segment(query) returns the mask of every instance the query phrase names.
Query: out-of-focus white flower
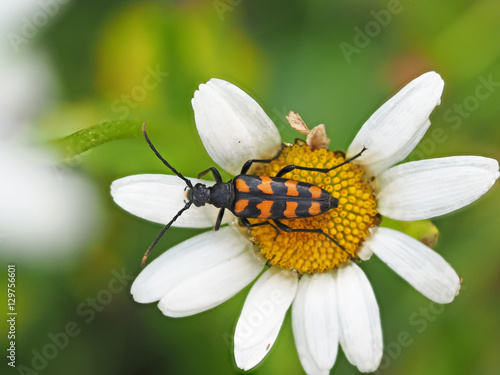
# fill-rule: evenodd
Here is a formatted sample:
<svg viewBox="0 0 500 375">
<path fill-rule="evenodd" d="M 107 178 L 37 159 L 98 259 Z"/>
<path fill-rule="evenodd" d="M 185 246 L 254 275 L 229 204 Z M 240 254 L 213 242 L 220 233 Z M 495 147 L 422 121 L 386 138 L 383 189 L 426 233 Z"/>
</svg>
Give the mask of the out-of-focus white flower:
<svg viewBox="0 0 500 375">
<path fill-rule="evenodd" d="M 90 183 L 78 174 L 59 167 L 55 157 L 44 150 L 26 146 L 18 142 L 2 143 L 0 145 L 0 236 L 0 246 L 3 254 L 7 254 L 11 260 L 22 258 L 29 258 L 37 261 L 50 255 L 64 258 L 73 255 L 74 251 L 81 249 L 82 242 L 90 238 L 96 211 L 96 201 L 95 192 Z"/>
<path fill-rule="evenodd" d="M 29 128 L 34 118 L 50 100 L 53 85 L 55 84 L 54 79 L 48 63 L 44 56 L 38 53 L 23 53 L 21 58 L 8 55 L 2 56 L 2 51 L 0 50 L 0 91 L 0 141 L 7 141 L 18 140 L 30 135 L 22 134 L 29 131 Z"/>
<path fill-rule="evenodd" d="M 90 182 L 74 171 L 59 164 L 56 154 L 32 144 L 38 134 L 35 128 L 36 118 L 50 101 L 55 81 L 48 63 L 43 54 L 32 50 L 32 40 L 23 34 L 23 25 L 30 22 L 37 15 L 48 23 L 55 14 L 55 7 L 39 1 L 22 0 L 17 2 L 3 2 L 0 6 L 0 32 L 2 39 L 0 46 L 0 139 L 0 255 L 8 258 L 10 262 L 18 259 L 31 260 L 38 264 L 42 261 L 52 261 L 54 256 L 61 260 L 73 256 L 75 251 L 83 248 L 97 224 L 97 204 L 95 191 Z M 17 50 L 9 41 L 13 33 L 24 38 L 25 42 Z"/>
</svg>

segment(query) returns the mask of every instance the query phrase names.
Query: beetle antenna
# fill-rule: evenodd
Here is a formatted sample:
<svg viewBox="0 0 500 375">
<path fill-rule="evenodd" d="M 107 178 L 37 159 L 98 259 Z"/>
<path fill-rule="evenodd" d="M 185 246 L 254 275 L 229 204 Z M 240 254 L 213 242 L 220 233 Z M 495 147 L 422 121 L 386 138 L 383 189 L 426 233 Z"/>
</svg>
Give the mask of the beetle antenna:
<svg viewBox="0 0 500 375">
<path fill-rule="evenodd" d="M 162 230 L 147 250 L 144 255 L 140 266 L 144 267 L 148 257 L 151 251 L 156 245 L 160 239 L 169 228 L 181 214 L 185 211 L 191 207 L 192 201 L 190 201 L 186 203 L 186 204 L 173 218 Z"/>
<path fill-rule="evenodd" d="M 166 161 L 157 150 L 149 138 L 146 131 L 146 122 L 144 122 L 142 126 L 142 131 L 146 141 L 150 147 L 159 159 L 180 178 L 185 181 L 187 185 L 189 188 L 193 188 L 193 186 L 190 180 L 185 177 Z"/>
</svg>

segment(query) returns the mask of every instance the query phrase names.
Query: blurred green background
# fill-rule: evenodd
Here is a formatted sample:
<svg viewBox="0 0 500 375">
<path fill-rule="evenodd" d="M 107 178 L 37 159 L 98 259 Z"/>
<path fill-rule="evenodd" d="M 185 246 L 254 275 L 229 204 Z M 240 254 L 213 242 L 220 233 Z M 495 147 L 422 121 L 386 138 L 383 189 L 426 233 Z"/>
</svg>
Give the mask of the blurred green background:
<svg viewBox="0 0 500 375">
<path fill-rule="evenodd" d="M 185 175 L 192 176 L 213 165 L 197 134 L 190 101 L 197 86 L 215 76 L 233 82 L 255 98 L 275 122 L 285 142 L 299 136 L 287 127 L 285 116 L 290 110 L 298 111 L 310 127 L 323 122 L 332 141 L 329 149 L 345 149 L 365 120 L 408 81 L 431 69 L 441 74 L 446 83 L 441 104 L 433 113 L 431 129 L 411 156 L 410 160 L 455 155 L 481 155 L 500 159 L 500 89 L 500 30 L 498 1 L 276 1 L 250 0 L 180 1 L 92 1 L 60 2 L 59 10 L 26 47 L 45 51 L 57 79 L 56 98 L 36 120 L 35 134 L 41 140 L 54 139 L 109 120 L 147 121 L 149 134 L 162 154 Z M 248 288 L 217 308 L 192 317 L 176 319 L 164 317 L 154 304 L 135 304 L 129 292 L 132 280 L 140 271 L 141 256 L 162 227 L 133 217 L 116 206 L 108 193 L 112 180 L 137 173 L 169 173 L 139 136 L 107 143 L 68 161 L 68 167 L 82 173 L 97 187 L 101 204 L 99 227 L 87 243 L 74 243 L 80 250 L 69 263 L 53 260 L 50 266 L 39 267 L 29 260 L 17 263 L 18 322 L 17 364 L 32 368 L 32 360 L 66 328 L 74 334 L 40 370 L 28 374 L 236 374 L 231 339 Z M 441 306 L 426 300 L 377 259 L 361 264 L 371 282 L 380 305 L 385 351 L 379 374 L 493 374 L 500 368 L 499 313 L 499 233 L 500 189 L 496 185 L 487 195 L 466 209 L 433 221 L 441 232 L 436 248 L 464 279 L 461 293 L 451 305 Z M 279 336 L 270 353 L 251 374 L 304 374 L 295 349 L 289 313 Z M 187 229 L 171 229 L 153 253 L 151 259 L 175 244 L 202 231 Z M 332 374 L 357 374 L 340 350 Z M 1 364 L 3 373 L 24 373 Z M 6 326 L 2 325 L 2 343 L 6 343 Z"/>
</svg>

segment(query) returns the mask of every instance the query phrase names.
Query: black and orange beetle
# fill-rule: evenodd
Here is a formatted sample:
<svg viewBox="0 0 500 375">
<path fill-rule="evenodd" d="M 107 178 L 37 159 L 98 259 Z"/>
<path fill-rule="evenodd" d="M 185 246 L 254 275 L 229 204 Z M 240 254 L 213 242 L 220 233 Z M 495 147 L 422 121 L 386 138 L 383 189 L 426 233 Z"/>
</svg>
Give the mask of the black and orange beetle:
<svg viewBox="0 0 500 375">
<path fill-rule="evenodd" d="M 239 175 L 227 182 L 223 182 L 220 174 L 214 166 L 198 174 L 198 179 L 211 172 L 215 180 L 215 184 L 209 187 L 200 183 L 194 185 L 163 158 L 152 143 L 147 135 L 144 122 L 142 129 L 145 139 L 158 158 L 181 179 L 185 181 L 188 189 L 186 204 L 163 229 L 144 255 L 143 266 L 149 253 L 164 233 L 181 214 L 193 204 L 198 207 L 211 204 L 220 209 L 213 230 L 219 230 L 225 209 L 227 209 L 240 219 L 241 223 L 248 228 L 265 225 L 270 225 L 276 230 L 277 236 L 281 231 L 288 232 L 302 232 L 322 234 L 343 250 L 346 251 L 335 239 L 320 229 L 293 229 L 280 221 L 282 219 L 299 219 L 319 215 L 338 207 L 338 200 L 325 190 L 316 185 L 280 177 L 296 169 L 326 173 L 352 161 L 360 156 L 366 150 L 365 146 L 357 155 L 329 169 L 312 168 L 293 165 L 284 166 L 274 177 L 251 175 L 246 174 L 253 163 L 268 163 L 278 158 L 284 147 L 271 159 L 251 159 L 244 164 Z M 264 219 L 265 221 L 252 224 L 247 219 Z"/>
</svg>

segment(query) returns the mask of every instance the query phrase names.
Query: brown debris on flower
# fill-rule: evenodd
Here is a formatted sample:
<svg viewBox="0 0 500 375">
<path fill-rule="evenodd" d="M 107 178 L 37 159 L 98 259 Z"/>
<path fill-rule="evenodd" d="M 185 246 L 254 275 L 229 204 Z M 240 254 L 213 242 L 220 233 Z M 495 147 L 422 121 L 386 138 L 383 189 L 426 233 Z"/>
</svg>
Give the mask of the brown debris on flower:
<svg viewBox="0 0 500 375">
<path fill-rule="evenodd" d="M 310 131 L 305 123 L 297 112 L 291 111 L 289 113 L 286 117 L 291 127 L 296 130 L 305 135 L 309 134 Z"/>
<path fill-rule="evenodd" d="M 310 130 L 297 112 L 291 111 L 286 117 L 289 123 L 292 128 L 307 136 L 307 143 L 311 150 L 323 149 L 327 149 L 330 142 L 330 140 L 326 134 L 324 123 L 319 125 Z"/>
</svg>

